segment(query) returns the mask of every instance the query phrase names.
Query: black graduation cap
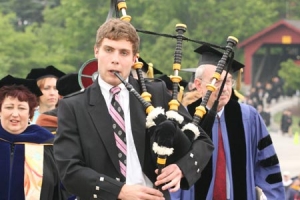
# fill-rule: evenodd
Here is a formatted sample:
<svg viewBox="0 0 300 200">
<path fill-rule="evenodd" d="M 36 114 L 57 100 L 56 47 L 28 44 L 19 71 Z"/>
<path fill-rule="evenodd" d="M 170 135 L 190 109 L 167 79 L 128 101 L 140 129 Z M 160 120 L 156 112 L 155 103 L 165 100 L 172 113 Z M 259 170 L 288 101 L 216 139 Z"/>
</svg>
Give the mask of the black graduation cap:
<svg viewBox="0 0 300 200">
<path fill-rule="evenodd" d="M 185 69 L 181 69 L 181 71 L 195 73 L 197 69 L 198 68 L 183 68 Z"/>
<path fill-rule="evenodd" d="M 143 63 L 142 70 L 144 72 L 148 74 L 148 73 L 152 74 L 151 73 L 154 74 L 151 76 L 154 76 L 156 74 L 163 74 L 161 71 L 153 67 L 154 66 L 150 63 L 145 62 L 140 56 L 138 59 L 138 61 Z M 153 73 L 151 71 L 153 68 Z M 148 77 L 151 78 L 153 77 Z"/>
<path fill-rule="evenodd" d="M 33 79 L 37 80 L 42 78 L 49 77 L 53 76 L 59 78 L 65 75 L 65 73 L 61 71 L 54 67 L 55 66 L 50 65 L 45 68 L 35 68 L 31 69 L 30 73 L 27 75 L 26 79 Z"/>
<path fill-rule="evenodd" d="M 204 64 L 209 64 L 217 66 L 218 62 L 219 62 L 223 55 L 223 53 L 207 45 L 202 45 L 193 51 L 202 55 L 199 61 L 198 66 Z M 232 65 L 230 68 L 230 72 L 235 72 L 243 68 L 244 66 L 243 64 L 235 60 L 233 60 Z"/>
<path fill-rule="evenodd" d="M 182 72 L 187 72 L 192 73 L 191 78 L 190 76 L 189 82 L 193 83 L 195 78 L 195 73 L 197 68 L 184 68 L 186 69 L 181 69 Z"/>
<path fill-rule="evenodd" d="M 183 88 L 187 88 L 185 87 L 187 86 L 189 82 L 185 80 L 181 80 L 179 83 L 179 85 L 183 87 Z"/>
<path fill-rule="evenodd" d="M 17 85 L 22 85 L 26 87 L 34 94 L 39 97 L 39 96 L 43 95 L 40 89 L 37 85 L 37 84 L 36 80 L 30 79 L 17 78 L 10 75 L 8 75 L 6 76 L 0 80 L 0 88 L 4 86 Z"/>
<path fill-rule="evenodd" d="M 160 79 L 165 82 L 166 86 L 168 90 L 173 90 L 173 83 L 169 76 L 165 75 L 163 75 L 157 78 Z M 179 83 L 179 85 L 184 87 L 185 88 L 187 86 L 188 82 L 184 80 L 181 80 Z"/>
<path fill-rule="evenodd" d="M 58 91 L 58 92 L 61 96 L 65 96 L 81 90 L 81 88 L 78 79 L 78 73 L 70 73 L 61 77 L 57 80 L 56 87 Z"/>
</svg>

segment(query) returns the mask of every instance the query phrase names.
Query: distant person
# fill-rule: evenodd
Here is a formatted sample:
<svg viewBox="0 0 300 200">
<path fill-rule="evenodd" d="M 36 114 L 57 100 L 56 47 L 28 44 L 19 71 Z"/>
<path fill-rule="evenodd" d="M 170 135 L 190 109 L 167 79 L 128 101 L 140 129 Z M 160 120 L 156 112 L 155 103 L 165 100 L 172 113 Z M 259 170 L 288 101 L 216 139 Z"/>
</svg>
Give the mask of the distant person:
<svg viewBox="0 0 300 200">
<path fill-rule="evenodd" d="M 255 87 L 253 87 L 251 88 L 250 89 L 249 99 L 252 100 L 252 103 L 253 101 L 255 105 L 258 105 L 259 104 L 258 99 L 258 89 L 257 91 Z"/>
<path fill-rule="evenodd" d="M 263 105 L 264 108 L 265 106 L 265 95 L 266 97 L 265 92 L 263 88 L 261 88 L 257 90 L 257 103 Z"/>
<path fill-rule="evenodd" d="M 268 111 L 268 107 L 267 105 L 265 109 L 263 106 L 264 105 L 259 105 L 258 104 L 257 109 L 259 113 L 263 119 L 267 127 L 271 126 L 270 125 L 271 119 L 271 114 L 269 110 Z"/>
<path fill-rule="evenodd" d="M 69 73 L 59 78 L 56 83 L 56 89 L 58 90 L 58 94 L 62 97 L 66 97 L 80 91 L 82 89 L 81 88 L 78 81 L 78 73 Z M 57 124 L 57 106 L 53 109 L 40 114 L 36 120 L 36 124 L 48 129 L 49 130 L 53 133 L 56 134 Z"/>
<path fill-rule="evenodd" d="M 285 188 L 285 191 L 287 191 L 287 190 L 291 185 L 293 182 L 293 180 L 292 179 L 289 171 L 285 171 L 282 173 L 283 179 L 283 184 Z"/>
<path fill-rule="evenodd" d="M 257 102 L 256 102 L 249 98 L 250 99 L 247 99 L 245 103 L 255 108 L 256 110 L 257 108 Z"/>
<path fill-rule="evenodd" d="M 56 83 L 56 87 L 60 96 L 65 97 L 70 96 L 68 95 L 73 95 L 81 90 L 81 88 L 78 81 L 78 73 L 69 73 L 59 78 Z M 52 134 L 56 134 L 56 133 L 58 126 L 57 111 L 57 107 L 52 110 L 41 113 L 38 117 L 36 121 L 36 124 L 49 130 Z M 61 185 L 61 189 L 64 193 L 65 197 L 69 200 L 76 200 L 76 196 L 72 195 L 68 192 L 66 190 L 63 185 L 62 183 Z"/>
<path fill-rule="evenodd" d="M 43 94 L 38 100 L 39 104 L 37 108 L 34 113 L 33 120 L 32 118 L 32 123 L 35 123 L 39 114 L 49 111 L 53 109 L 57 106 L 58 101 L 60 97 L 56 88 L 56 83 L 57 79 L 66 74 L 53 66 L 49 66 L 45 68 L 33 68 L 28 74 L 26 78 L 27 79 L 33 79 L 37 81 L 37 85 L 38 85 Z"/>
<path fill-rule="evenodd" d="M 278 76 L 274 76 L 271 81 L 272 87 L 272 98 L 276 100 L 277 102 L 278 100 L 283 94 L 283 84 L 284 84 L 282 80 L 282 78 L 281 80 Z"/>
<path fill-rule="evenodd" d="M 266 97 L 266 102 L 267 104 L 271 104 L 272 99 L 273 97 L 272 93 L 273 91 L 273 87 L 271 83 L 269 82 L 268 81 L 265 85 Z"/>
<path fill-rule="evenodd" d="M 263 84 L 259 81 L 256 82 L 254 87 L 256 88 L 256 92 L 257 91 L 260 89 L 264 89 Z"/>
<path fill-rule="evenodd" d="M 299 178 L 295 178 L 297 179 L 294 179 L 292 184 L 289 187 L 286 192 L 286 200 L 300 200 L 300 180 Z"/>
<path fill-rule="evenodd" d="M 291 137 L 292 136 L 291 131 L 290 129 L 293 121 L 292 116 L 292 114 L 290 110 L 286 109 L 285 109 L 282 114 L 281 121 L 281 129 L 282 135 L 284 135 L 285 137 L 286 134 Z"/>
</svg>

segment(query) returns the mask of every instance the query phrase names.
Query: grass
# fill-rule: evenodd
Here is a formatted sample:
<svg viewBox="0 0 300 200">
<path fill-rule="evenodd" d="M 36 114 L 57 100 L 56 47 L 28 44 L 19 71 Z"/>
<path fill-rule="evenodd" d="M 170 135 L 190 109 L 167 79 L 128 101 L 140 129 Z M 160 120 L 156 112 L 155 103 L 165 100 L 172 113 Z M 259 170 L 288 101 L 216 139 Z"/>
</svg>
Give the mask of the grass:
<svg viewBox="0 0 300 200">
<path fill-rule="evenodd" d="M 291 127 L 293 135 L 297 130 L 300 135 L 300 128 L 298 124 L 300 120 L 300 116 L 298 116 L 292 115 L 292 117 L 293 121 Z M 280 127 L 282 112 L 277 112 L 279 113 L 276 113 L 273 117 L 274 122 L 280 126 L 278 127 Z"/>
</svg>

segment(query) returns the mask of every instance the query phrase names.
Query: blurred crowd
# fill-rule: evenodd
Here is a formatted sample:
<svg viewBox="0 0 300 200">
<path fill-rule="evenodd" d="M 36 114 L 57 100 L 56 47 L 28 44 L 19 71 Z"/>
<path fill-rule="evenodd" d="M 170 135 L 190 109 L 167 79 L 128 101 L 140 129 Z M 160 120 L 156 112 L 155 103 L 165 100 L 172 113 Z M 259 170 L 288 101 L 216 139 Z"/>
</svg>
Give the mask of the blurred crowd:
<svg viewBox="0 0 300 200">
<path fill-rule="evenodd" d="M 298 176 L 292 177 L 289 171 L 285 171 L 282 173 L 283 177 L 283 183 L 285 188 L 286 196 L 286 200 L 299 200 L 300 198 L 300 173 Z"/>
<path fill-rule="evenodd" d="M 267 83 L 263 83 L 259 81 L 252 87 L 250 89 L 248 94 L 246 94 L 247 99 L 245 103 L 252 105 L 253 105 L 256 109 L 259 104 L 263 107 L 265 107 L 269 105 L 273 102 L 278 102 L 280 98 L 287 95 L 292 95 L 284 93 L 283 88 L 284 83 L 282 79 L 281 80 L 278 76 L 274 76 L 271 80 L 266 82 Z"/>
<path fill-rule="evenodd" d="M 284 92 L 283 88 L 284 84 L 283 80 L 276 76 L 274 76 L 271 80 L 265 83 L 258 81 L 254 86 L 250 88 L 248 93 L 246 94 L 245 103 L 249 104 L 256 108 L 265 122 L 266 126 L 270 128 L 272 120 L 271 111 L 270 113 L 270 108 L 272 104 L 276 104 L 280 99 L 284 99 L 288 97 L 292 97 L 293 95 L 297 95 L 297 92 Z M 283 183 L 285 188 L 286 196 L 286 200 L 300 200 L 300 176 L 291 176 L 289 171 L 282 172 L 283 179 Z M 293 123 L 293 117 L 292 113 L 291 108 L 285 108 L 282 112 L 279 123 L 279 131 L 283 136 L 287 136 L 292 137 L 293 133 L 291 128 Z M 300 130 L 300 120 L 298 124 Z"/>
<path fill-rule="evenodd" d="M 283 88 L 284 84 L 283 80 L 277 76 L 273 76 L 271 80 L 264 83 L 258 81 L 254 86 L 250 88 L 248 92 L 245 96 L 246 97 L 244 102 L 256 108 L 264 120 L 267 127 L 270 127 L 272 121 L 271 119 L 270 106 L 279 102 L 280 99 L 285 99 L 292 96 L 297 95 L 298 91 L 294 91 L 284 92 Z M 293 118 L 291 110 L 289 108 L 283 110 L 280 122 L 280 131 L 282 135 L 287 136 L 285 135 L 292 136 L 291 126 L 293 122 Z"/>
</svg>

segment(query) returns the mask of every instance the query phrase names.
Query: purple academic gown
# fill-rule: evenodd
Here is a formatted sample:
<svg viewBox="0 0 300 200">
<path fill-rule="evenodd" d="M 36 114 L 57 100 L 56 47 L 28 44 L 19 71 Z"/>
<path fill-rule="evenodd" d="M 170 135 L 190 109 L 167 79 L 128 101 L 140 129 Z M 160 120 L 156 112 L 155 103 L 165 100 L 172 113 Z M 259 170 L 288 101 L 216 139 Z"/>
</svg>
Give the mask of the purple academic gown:
<svg viewBox="0 0 300 200">
<path fill-rule="evenodd" d="M 246 171 L 247 195 L 247 199 L 252 200 L 256 199 L 255 185 L 261 188 L 268 200 L 274 200 L 285 199 L 285 195 L 284 188 L 282 182 L 274 183 L 271 184 L 267 182 L 269 174 L 274 174 L 280 172 L 280 168 L 279 163 L 271 166 L 262 166 L 261 161 L 268 159 L 276 154 L 274 147 L 272 143 L 261 149 L 258 148 L 260 142 L 265 138 L 270 137 L 264 122 L 262 118 L 259 114 L 256 109 L 251 106 L 244 104 L 240 104 L 241 106 L 244 127 L 246 143 L 246 166 L 247 164 Z M 227 179 L 230 183 L 230 186 L 227 186 L 227 190 L 230 193 L 226 196 L 230 196 L 230 200 L 234 200 L 233 193 L 232 181 L 231 162 L 230 155 L 229 144 L 224 116 L 224 112 L 220 119 L 223 139 L 226 157 L 227 173 Z M 213 155 L 213 170 L 215 173 L 216 167 L 218 137 L 217 134 L 213 134 L 213 141 L 215 148 Z M 214 181 L 212 181 L 206 198 L 208 200 L 212 199 L 213 191 Z M 218 122 L 219 121 L 215 120 L 213 128 L 213 133 L 218 133 Z M 216 179 L 215 178 L 213 173 L 212 180 Z"/>
<path fill-rule="evenodd" d="M 194 190 L 194 186 L 193 186 L 188 190 L 181 190 L 181 189 L 176 192 L 172 192 L 172 194 L 170 191 L 171 199 L 172 200 L 194 200 L 195 198 Z"/>
<path fill-rule="evenodd" d="M 272 143 L 267 145 L 263 149 L 258 148 L 260 142 L 261 142 L 266 138 L 270 137 L 264 122 L 256 109 L 251 106 L 245 104 L 241 104 L 242 116 L 244 125 L 246 148 L 246 163 L 247 167 L 246 174 L 247 200 L 255 200 L 256 196 L 255 187 L 257 186 L 261 188 L 268 200 L 274 200 L 285 199 L 284 187 L 282 182 L 274 183 L 270 183 L 269 178 L 271 174 L 281 173 L 279 164 L 268 166 L 262 166 L 261 162 L 277 154 Z M 223 112 L 221 116 L 220 120 L 226 157 L 227 173 L 227 182 L 231 184 L 227 184 L 227 196 L 230 200 L 234 200 L 233 193 L 233 188 L 229 143 L 226 129 L 226 125 Z M 216 166 L 218 135 L 218 120 L 216 119 L 214 123 L 212 139 L 215 147 L 212 160 L 213 174 L 212 180 L 208 192 L 206 200 L 212 200 Z M 194 200 L 194 196 L 190 194 L 193 187 L 189 190 L 180 190 L 173 194 L 171 194 L 172 200 Z"/>
</svg>

